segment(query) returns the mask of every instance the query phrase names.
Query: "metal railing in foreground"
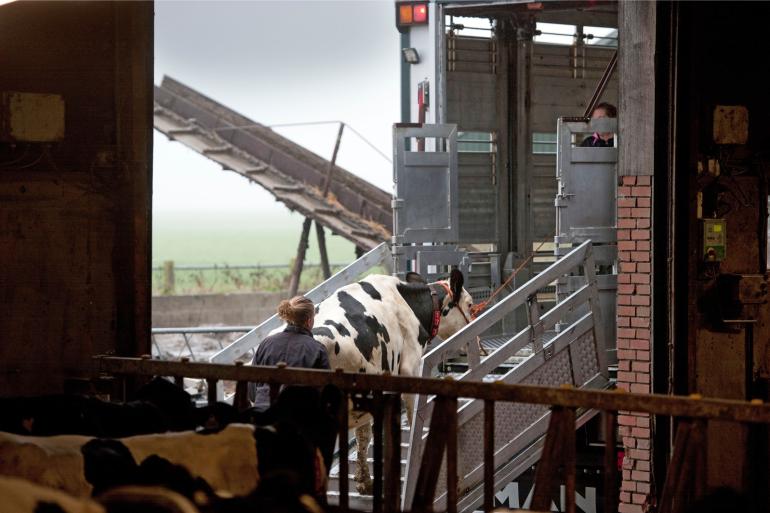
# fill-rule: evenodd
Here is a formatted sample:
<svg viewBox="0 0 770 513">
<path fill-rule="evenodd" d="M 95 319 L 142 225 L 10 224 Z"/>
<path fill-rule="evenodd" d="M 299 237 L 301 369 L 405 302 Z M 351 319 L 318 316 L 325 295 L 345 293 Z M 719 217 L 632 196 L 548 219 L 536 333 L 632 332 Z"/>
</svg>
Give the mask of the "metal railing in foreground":
<svg viewBox="0 0 770 513">
<path fill-rule="evenodd" d="M 276 389 L 282 384 L 314 386 L 334 385 L 342 390 L 346 398 L 363 397 L 375 420 L 374 487 L 374 513 L 399 511 L 400 473 L 399 469 L 401 394 L 436 395 L 432 422 L 416 481 L 418 490 L 410 506 L 413 512 L 432 511 L 439 472 L 445 453 L 447 490 L 455 490 L 446 503 L 446 512 L 457 512 L 458 455 L 457 438 L 458 415 L 457 398 L 481 399 L 484 404 L 483 444 L 484 456 L 484 511 L 493 509 L 494 424 L 496 401 L 551 406 L 552 413 L 540 462 L 537 467 L 532 510 L 547 511 L 562 479 L 566 484 L 567 511 L 575 512 L 575 421 L 577 409 L 595 409 L 604 412 L 606 435 L 604 467 L 605 473 L 605 511 L 618 511 L 616 435 L 618 411 L 641 412 L 679 418 L 679 424 L 673 452 L 658 508 L 660 513 L 679 513 L 705 490 L 705 466 L 696 463 L 706 461 L 707 444 L 703 440 L 708 421 L 715 420 L 744 423 L 754 430 L 766 430 L 770 421 L 770 405 L 739 401 L 638 394 L 615 391 L 600 391 L 497 383 L 461 382 L 450 380 L 250 366 L 158 361 L 149 359 L 96 356 L 94 372 L 122 376 L 155 375 L 206 379 L 212 392 L 220 379 L 237 381 L 236 404 L 245 404 L 247 382 L 265 382 Z M 339 412 L 340 440 L 348 443 L 348 403 L 345 399 Z M 341 480 L 339 510 L 348 511 L 348 486 L 346 480 Z M 348 462 L 342 457 L 339 470 L 347 476 Z M 746 453 L 751 454 L 756 450 L 749 442 Z M 764 487 L 765 480 L 756 479 L 757 487 Z M 564 469 L 560 477 L 559 466 Z"/>
</svg>

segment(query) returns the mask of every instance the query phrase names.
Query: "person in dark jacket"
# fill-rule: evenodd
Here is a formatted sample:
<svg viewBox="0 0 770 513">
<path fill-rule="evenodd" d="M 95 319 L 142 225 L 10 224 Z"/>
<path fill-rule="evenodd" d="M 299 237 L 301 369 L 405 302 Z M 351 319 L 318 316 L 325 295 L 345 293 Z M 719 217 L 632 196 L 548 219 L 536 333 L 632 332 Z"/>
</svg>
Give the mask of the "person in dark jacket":
<svg viewBox="0 0 770 513">
<path fill-rule="evenodd" d="M 252 362 L 253 365 L 274 366 L 281 362 L 285 363 L 288 367 L 294 367 L 318 369 L 331 369 L 326 349 L 323 345 L 314 339 L 311 331 L 313 327 L 315 312 L 313 302 L 303 296 L 296 296 L 288 300 L 283 300 L 278 307 L 278 316 L 288 324 L 282 332 L 270 335 L 264 339 L 258 347 Z M 257 410 L 265 411 L 270 405 L 270 390 L 267 384 L 259 383 L 252 390 L 252 399 Z"/>
<path fill-rule="evenodd" d="M 614 147 L 614 135 L 612 132 L 602 133 L 597 132 L 592 135 L 584 139 L 580 145 L 582 147 Z M 617 108 L 610 103 L 602 102 L 597 105 L 593 110 L 591 116 L 592 119 L 605 118 L 617 118 Z"/>
</svg>

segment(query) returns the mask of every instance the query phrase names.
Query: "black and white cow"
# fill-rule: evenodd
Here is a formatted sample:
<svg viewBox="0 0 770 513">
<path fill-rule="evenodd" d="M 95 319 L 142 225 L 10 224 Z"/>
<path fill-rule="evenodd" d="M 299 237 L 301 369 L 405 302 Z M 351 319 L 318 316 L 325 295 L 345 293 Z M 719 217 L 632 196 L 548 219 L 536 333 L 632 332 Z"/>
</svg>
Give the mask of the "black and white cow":
<svg viewBox="0 0 770 513">
<path fill-rule="evenodd" d="M 395 375 L 416 376 L 425 346 L 436 334 L 445 340 L 470 322 L 472 301 L 470 294 L 463 287 L 463 274 L 453 269 L 449 280 L 427 284 L 418 274 L 410 273 L 405 282 L 388 275 L 371 275 L 358 282 L 343 287 L 317 306 L 313 333 L 315 338 L 326 346 L 332 369 L 343 369 L 349 372 L 381 373 L 387 371 Z M 371 429 L 368 417 L 352 415 L 358 441 L 358 461 L 356 476 L 358 490 L 363 493 L 371 489 L 371 481 L 366 463 L 366 449 L 371 438 Z M 405 397 L 408 418 L 411 423 L 414 397 Z"/>
</svg>

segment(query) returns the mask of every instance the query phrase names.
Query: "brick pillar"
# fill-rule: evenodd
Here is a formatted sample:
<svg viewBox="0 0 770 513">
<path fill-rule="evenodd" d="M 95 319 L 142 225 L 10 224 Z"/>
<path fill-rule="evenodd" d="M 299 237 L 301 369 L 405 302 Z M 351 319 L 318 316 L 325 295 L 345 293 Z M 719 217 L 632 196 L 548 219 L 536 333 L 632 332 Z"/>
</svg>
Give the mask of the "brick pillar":
<svg viewBox="0 0 770 513">
<path fill-rule="evenodd" d="M 623 176 L 618 191 L 617 211 L 618 227 L 618 255 L 619 269 L 617 299 L 617 350 L 618 364 L 617 387 L 635 393 L 651 393 L 651 255 L 651 209 L 652 185 L 650 176 Z M 649 415 L 621 411 L 618 418 L 620 436 L 625 450 L 619 508 L 620 513 L 642 513 L 651 491 L 651 428 Z"/>
</svg>

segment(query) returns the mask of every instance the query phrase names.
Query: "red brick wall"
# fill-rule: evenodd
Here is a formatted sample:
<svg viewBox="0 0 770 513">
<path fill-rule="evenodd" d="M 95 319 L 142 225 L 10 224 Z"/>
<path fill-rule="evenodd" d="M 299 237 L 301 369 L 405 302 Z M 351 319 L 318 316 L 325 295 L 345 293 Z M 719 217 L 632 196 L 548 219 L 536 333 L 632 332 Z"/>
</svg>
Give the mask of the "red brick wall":
<svg viewBox="0 0 770 513">
<path fill-rule="evenodd" d="M 652 182 L 650 176 L 622 176 L 618 191 L 617 211 L 618 227 L 618 254 L 619 268 L 617 302 L 617 350 L 618 364 L 617 387 L 627 391 L 637 393 L 651 393 L 650 355 L 651 351 L 650 321 L 651 317 L 651 214 Z M 618 419 L 619 431 L 625 450 L 625 456 L 623 464 L 619 511 L 623 513 L 641 513 L 651 491 L 651 428 L 649 415 L 626 412 L 620 412 Z"/>
</svg>

